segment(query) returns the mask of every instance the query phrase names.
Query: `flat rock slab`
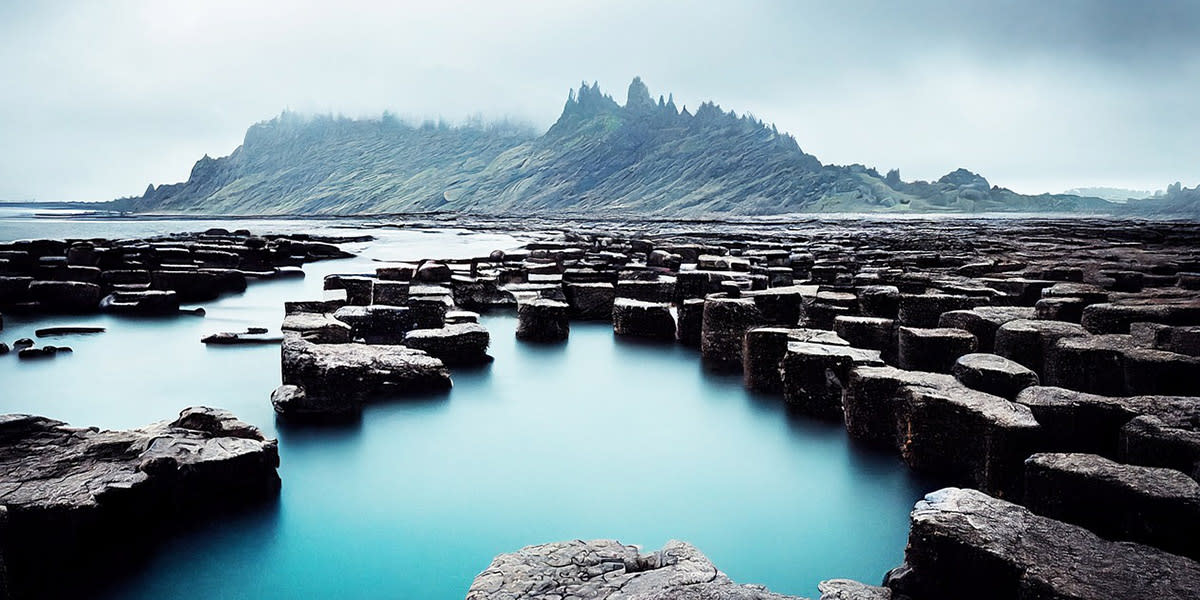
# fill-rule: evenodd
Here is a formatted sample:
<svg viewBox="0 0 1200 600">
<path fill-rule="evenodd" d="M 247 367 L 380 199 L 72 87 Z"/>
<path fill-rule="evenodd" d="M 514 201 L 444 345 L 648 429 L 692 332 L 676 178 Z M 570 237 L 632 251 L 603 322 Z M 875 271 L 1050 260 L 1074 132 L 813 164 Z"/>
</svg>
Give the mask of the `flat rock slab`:
<svg viewBox="0 0 1200 600">
<path fill-rule="evenodd" d="M 970 388 L 1010 399 L 1014 399 L 1020 391 L 1028 387 L 1038 385 L 1039 379 L 1036 373 L 1024 366 L 1009 359 L 992 354 L 973 353 L 959 357 L 952 369 L 953 375 L 962 383 Z"/>
<path fill-rule="evenodd" d="M 26 415 L 0 415 L 0 504 L 7 508 L 4 556 L 11 590 L 41 589 L 74 570 L 73 560 L 95 561 L 99 544 L 122 544 L 116 539 L 131 539 L 143 531 L 176 516 L 212 513 L 219 508 L 242 505 L 272 497 L 279 491 L 277 443 L 226 411 L 202 407 L 184 409 L 177 419 L 131 430 L 113 431 L 74 427 L 48 418 Z"/>
<path fill-rule="evenodd" d="M 761 586 L 735 584 L 692 545 L 676 541 L 668 542 L 661 550 L 648 554 L 640 554 L 637 548 L 610 540 L 576 541 L 528 546 L 516 552 L 497 556 L 488 568 L 475 578 L 466 596 L 467 600 L 559 600 L 569 598 L 604 600 L 800 600 L 795 597 L 773 594 Z"/>
<path fill-rule="evenodd" d="M 890 573 L 885 584 L 896 594 L 927 600 L 975 599 L 984 600 L 1092 600 L 1133 599 L 1179 600 L 1194 599 L 1200 587 L 1200 563 L 1141 544 L 1107 541 L 1081 527 L 1037 515 L 1022 506 L 991 497 L 977 490 L 946 488 L 927 495 L 912 511 L 910 536 L 904 564 Z"/>
</svg>

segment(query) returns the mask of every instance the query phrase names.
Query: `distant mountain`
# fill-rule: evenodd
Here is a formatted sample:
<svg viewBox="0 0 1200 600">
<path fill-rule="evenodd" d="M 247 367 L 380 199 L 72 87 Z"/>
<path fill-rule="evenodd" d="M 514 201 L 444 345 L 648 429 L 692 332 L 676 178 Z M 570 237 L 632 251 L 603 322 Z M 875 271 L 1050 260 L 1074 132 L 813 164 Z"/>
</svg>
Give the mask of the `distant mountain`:
<svg viewBox="0 0 1200 600">
<path fill-rule="evenodd" d="M 1184 188 L 1179 181 L 1168 186 L 1165 193 L 1143 200 L 1139 200 L 1130 207 L 1132 213 L 1141 216 L 1187 217 L 1192 218 L 1200 216 L 1200 184 L 1193 188 Z"/>
<path fill-rule="evenodd" d="M 1081 188 L 1073 188 L 1065 191 L 1064 194 L 1094 197 L 1114 202 L 1123 202 L 1153 197 L 1156 193 L 1153 191 L 1106 187 L 1083 187 Z"/>
<path fill-rule="evenodd" d="M 113 208 L 143 212 L 234 214 L 360 214 L 439 210 L 496 213 L 544 212 L 633 213 L 671 217 L 719 214 L 750 215 L 802 212 L 1073 212 L 1108 212 L 1120 207 L 1100 199 L 1061 194 L 1025 196 L 991 184 L 983 177 L 960 168 L 933 182 L 904 182 L 894 169 L 885 176 L 863 165 L 829 166 L 803 151 L 793 137 L 749 116 L 725 111 L 713 103 L 703 103 L 693 113 L 662 96 L 655 101 L 640 78 L 632 80 L 623 106 L 592 84 L 571 92 L 559 120 L 542 135 L 518 125 L 411 126 L 386 115 L 381 119 L 305 118 L 289 113 L 249 128 L 243 145 L 225 158 L 202 157 L 185 183 L 149 187 L 142 196 L 113 201 Z"/>
</svg>

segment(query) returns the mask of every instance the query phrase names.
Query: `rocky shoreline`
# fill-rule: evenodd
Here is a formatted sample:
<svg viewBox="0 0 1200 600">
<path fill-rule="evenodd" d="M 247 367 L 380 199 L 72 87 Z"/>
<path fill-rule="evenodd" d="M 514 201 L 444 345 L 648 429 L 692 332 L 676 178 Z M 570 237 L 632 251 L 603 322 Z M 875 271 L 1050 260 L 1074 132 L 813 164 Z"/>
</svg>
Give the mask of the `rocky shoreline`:
<svg viewBox="0 0 1200 600">
<path fill-rule="evenodd" d="M 815 224 L 530 222 L 522 230 L 532 243 L 461 261 L 432 259 L 325 278 L 326 298 L 286 303 L 280 359 L 283 384 L 270 395 L 279 419 L 312 422 L 357 418 L 366 402 L 445 391 L 455 368 L 487 362 L 490 334 L 479 322 L 480 311 L 515 310 L 522 343 L 568 343 L 572 320 L 610 321 L 615 335 L 690 346 L 707 369 L 742 374 L 747 388 L 774 398 L 800 417 L 842 423 L 854 443 L 896 456 L 911 468 L 949 486 L 931 493 L 914 508 L 905 561 L 874 586 L 841 580 L 822 583 L 823 598 L 939 600 L 945 598 L 1194 598 L 1200 591 L 1200 257 L 1200 224 L 1088 220 L 846 221 Z M 649 556 L 610 540 L 533 546 L 498 558 L 473 584 L 468 598 L 786 598 L 757 587 L 733 584 L 693 547 L 676 542 Z"/>
</svg>

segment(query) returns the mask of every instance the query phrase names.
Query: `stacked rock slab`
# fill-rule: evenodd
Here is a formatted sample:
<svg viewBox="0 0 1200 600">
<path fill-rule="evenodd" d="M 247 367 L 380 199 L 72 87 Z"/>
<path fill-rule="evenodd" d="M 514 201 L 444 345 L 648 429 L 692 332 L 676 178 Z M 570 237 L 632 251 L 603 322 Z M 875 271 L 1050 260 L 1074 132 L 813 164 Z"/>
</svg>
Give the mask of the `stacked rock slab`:
<svg viewBox="0 0 1200 600">
<path fill-rule="evenodd" d="M 913 510 L 908 544 L 903 564 L 888 574 L 884 584 L 893 590 L 893 597 L 934 600 L 978 599 L 983 600 L 1108 600 L 1116 598 L 1192 599 L 1200 585 L 1200 562 L 1137 543 L 1107 541 L 1084 528 L 1034 514 L 1026 508 L 970 489 L 947 488 L 928 494 Z"/>
<path fill-rule="evenodd" d="M 673 340 L 676 335 L 676 322 L 670 311 L 670 303 L 643 301 L 627 298 L 617 298 L 612 305 L 611 313 L 615 335 L 667 340 Z"/>
<path fill-rule="evenodd" d="M 974 336 L 967 331 L 955 328 L 931 328 L 900 327 L 898 333 L 898 363 L 900 367 L 909 370 L 949 373 L 960 356 L 976 352 L 977 344 Z"/>
<path fill-rule="evenodd" d="M 451 385 L 450 376 L 442 361 L 420 350 L 394 345 L 373 345 L 354 343 L 313 343 L 294 334 L 286 335 L 282 347 L 282 377 L 284 386 L 271 396 L 277 414 L 297 418 L 357 414 L 371 397 L 386 394 L 401 395 L 448 389 Z"/>
<path fill-rule="evenodd" d="M 1024 505 L 1037 514 L 1082 526 L 1108 539 L 1139 542 L 1174 553 L 1200 560 L 1200 483 L 1173 469 L 1121 464 L 1095 454 L 1039 453 L 1026 460 Z"/>
<path fill-rule="evenodd" d="M 740 585 L 733 582 L 694 547 L 682 542 L 670 541 L 660 550 L 642 555 L 637 548 L 609 540 L 577 541 L 530 546 L 513 553 L 498 555 L 488 568 L 476 577 L 466 595 L 466 600 L 549 600 L 553 598 L 588 598 L 598 600 L 801 600 L 794 597 L 771 593 L 760 586 Z"/>
<path fill-rule="evenodd" d="M 707 367 L 717 370 L 730 370 L 735 371 L 741 367 L 743 338 L 746 332 L 753 327 L 764 324 L 764 320 L 753 298 L 731 297 L 725 294 L 714 294 L 705 299 L 703 310 L 700 352 L 702 360 Z"/>
<path fill-rule="evenodd" d="M 403 346 L 423 351 L 447 365 L 469 365 L 490 362 L 492 358 L 486 354 L 490 343 L 490 335 L 487 329 L 480 324 L 473 323 L 448 324 L 443 327 L 434 329 L 415 329 L 407 332 L 403 339 Z"/>
<path fill-rule="evenodd" d="M 851 371 L 856 367 L 871 366 L 880 367 L 884 366 L 878 351 L 855 348 L 845 345 L 800 341 L 788 343 L 784 357 L 780 360 L 779 369 L 785 401 L 804 414 L 827 420 L 838 420 L 843 417 L 842 396 Z"/>
<path fill-rule="evenodd" d="M 9 592 L 15 597 L 50 597 L 89 593 L 86 589 L 70 592 L 70 587 L 91 585 L 89 574 L 103 576 L 102 569 L 118 560 L 128 560 L 130 549 L 146 544 L 157 530 L 169 531 L 173 522 L 274 498 L 279 489 L 277 444 L 224 410 L 196 407 L 183 410 L 177 419 L 126 431 L 111 431 L 74 427 L 58 421 L 26 415 L 0 415 L 0 498 L 4 511 L 2 559 L 6 566 Z"/>
<path fill-rule="evenodd" d="M 517 314 L 518 322 L 516 337 L 523 340 L 542 342 L 554 342 L 566 340 L 570 332 L 568 318 L 569 307 L 566 303 L 546 298 L 537 297 L 526 301 L 519 301 Z"/>
</svg>

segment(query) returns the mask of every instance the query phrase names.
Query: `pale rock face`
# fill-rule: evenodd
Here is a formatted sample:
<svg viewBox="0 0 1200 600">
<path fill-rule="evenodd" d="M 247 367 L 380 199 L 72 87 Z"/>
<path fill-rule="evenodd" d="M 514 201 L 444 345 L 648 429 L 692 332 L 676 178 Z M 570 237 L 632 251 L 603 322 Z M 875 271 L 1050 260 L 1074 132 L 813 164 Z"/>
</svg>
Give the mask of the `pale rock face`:
<svg viewBox="0 0 1200 600">
<path fill-rule="evenodd" d="M 568 598 L 588 598 L 598 600 L 800 600 L 795 597 L 774 594 L 759 586 L 740 585 L 733 582 L 694 547 L 684 542 L 672 541 L 656 552 L 641 554 L 635 546 L 628 546 L 612 540 L 575 541 L 528 546 L 516 552 L 497 556 L 486 570 L 476 577 L 467 594 L 467 600 L 546 600 Z"/>
</svg>

